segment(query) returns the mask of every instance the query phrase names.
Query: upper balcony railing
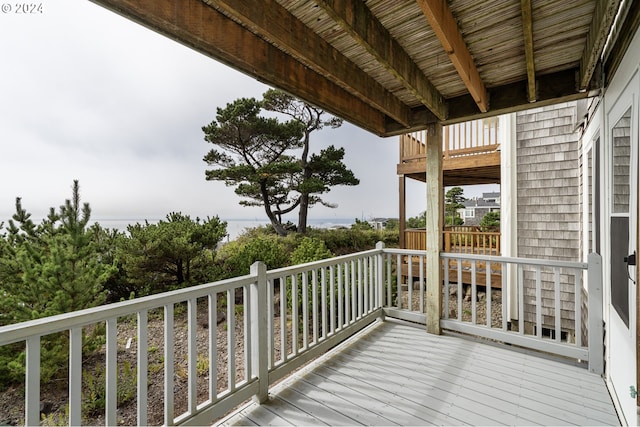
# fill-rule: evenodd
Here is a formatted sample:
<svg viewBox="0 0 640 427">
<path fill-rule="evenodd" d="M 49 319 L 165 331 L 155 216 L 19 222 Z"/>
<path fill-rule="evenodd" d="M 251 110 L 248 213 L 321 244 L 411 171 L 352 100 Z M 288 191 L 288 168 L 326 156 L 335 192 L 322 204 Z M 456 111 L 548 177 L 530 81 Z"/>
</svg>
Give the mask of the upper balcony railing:
<svg viewBox="0 0 640 427">
<path fill-rule="evenodd" d="M 457 226 L 453 227 L 447 227 L 443 232 L 443 251 L 447 252 L 484 255 L 500 255 L 501 234 L 500 231 L 481 231 L 479 227 L 467 226 Z M 405 249 L 416 250 L 426 250 L 426 229 L 407 229 L 404 231 L 405 237 Z"/>
<path fill-rule="evenodd" d="M 194 425 L 209 424 L 251 397 L 259 401 L 267 399 L 270 385 L 384 316 L 424 323 L 427 294 L 424 276 L 425 252 L 385 248 L 380 243 L 375 250 L 269 271 L 262 263 L 254 263 L 249 275 L 162 294 L 8 326 L 0 327 L 0 346 L 17 345 L 26 350 L 25 383 L 25 425 L 40 424 L 40 390 L 41 340 L 54 333 L 68 344 L 68 424 L 79 425 L 84 419 L 83 400 L 83 337 L 86 328 L 106 327 L 105 344 L 101 350 L 106 368 L 104 383 L 106 398 L 104 421 L 106 425 L 118 425 L 118 370 L 125 342 L 134 343 L 136 384 L 137 424 Z M 450 253 L 441 253 L 442 262 L 471 264 L 474 297 L 466 309 L 460 280 L 445 273 L 443 294 L 445 299 L 440 325 L 445 328 L 589 362 L 589 370 L 602 373 L 602 289 L 600 256 L 591 254 L 588 264 Z M 500 292 L 500 317 L 495 323 L 490 302 L 495 300 L 489 282 L 475 277 L 480 262 L 514 270 L 519 292 L 509 301 L 507 292 Z M 150 373 L 159 367 L 162 371 L 162 403 L 148 401 Z M 572 312 L 576 339 L 563 339 L 559 317 L 561 312 Z M 482 304 L 476 304 L 475 286 L 483 287 L 486 294 L 485 322 L 479 315 Z M 403 278 L 399 272 L 405 262 L 420 266 L 418 275 Z M 151 349 L 149 328 L 162 328 L 162 344 Z M 511 303 L 517 306 L 518 328 L 511 328 L 506 307 Z M 567 276 L 574 291 L 567 302 L 566 285 L 560 301 L 561 283 Z M 555 315 L 554 338 L 545 337 L 544 326 Z M 118 328 L 121 323 L 135 326 L 137 332 L 132 337 Z M 533 312 L 532 329 L 524 324 L 526 312 Z M 543 297 L 549 300 L 549 294 L 556 308 L 543 307 Z M 199 394 L 201 382 L 209 389 L 205 396 Z M 159 405 L 158 414 L 149 408 L 153 402 Z M 451 297 L 450 288 L 458 288 L 457 297 Z M 151 357 L 159 358 L 151 368 Z M 217 327 L 220 318 L 226 319 Z"/>
<path fill-rule="evenodd" d="M 492 117 L 444 126 L 443 131 L 443 159 L 448 159 L 458 157 L 494 153 L 499 149 L 500 142 L 498 138 L 499 130 L 499 117 Z M 426 158 L 426 149 L 427 131 L 419 131 L 400 136 L 400 164 Z"/>
</svg>

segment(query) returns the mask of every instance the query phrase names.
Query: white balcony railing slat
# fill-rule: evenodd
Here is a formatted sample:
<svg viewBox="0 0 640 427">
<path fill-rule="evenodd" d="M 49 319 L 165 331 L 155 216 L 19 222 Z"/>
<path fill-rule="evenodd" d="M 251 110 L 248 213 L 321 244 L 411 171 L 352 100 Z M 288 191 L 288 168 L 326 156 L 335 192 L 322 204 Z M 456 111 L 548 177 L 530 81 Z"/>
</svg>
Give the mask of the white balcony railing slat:
<svg viewBox="0 0 640 427">
<path fill-rule="evenodd" d="M 148 314 L 147 310 L 143 310 L 138 313 L 137 362 L 137 419 L 138 425 L 148 425 L 147 417 L 148 397 L 147 389 L 148 375 Z"/>
<path fill-rule="evenodd" d="M 82 338 L 83 332 L 82 327 L 76 327 L 71 329 L 70 333 L 69 354 L 69 425 L 81 425 L 82 391 Z"/>
</svg>

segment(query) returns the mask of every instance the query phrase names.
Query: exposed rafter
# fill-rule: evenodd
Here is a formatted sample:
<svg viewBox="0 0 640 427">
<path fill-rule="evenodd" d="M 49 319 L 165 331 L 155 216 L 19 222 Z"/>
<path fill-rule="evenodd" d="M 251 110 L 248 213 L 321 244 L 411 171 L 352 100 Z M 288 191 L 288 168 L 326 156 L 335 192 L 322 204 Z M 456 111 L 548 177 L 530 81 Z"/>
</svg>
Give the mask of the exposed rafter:
<svg viewBox="0 0 640 427">
<path fill-rule="evenodd" d="M 446 119 L 447 113 L 443 97 L 400 45 L 366 6 L 362 0 L 316 0 L 316 2 L 360 44 L 371 54 L 391 73 L 399 80 L 430 110 L 441 120 Z"/>
<path fill-rule="evenodd" d="M 178 6 L 174 0 L 93 0 L 94 2 L 186 45 L 266 83 L 290 92 L 320 107 L 378 135 L 385 135 L 387 119 L 384 114 L 345 90 L 327 78 L 315 72 L 239 24 L 199 0 L 181 0 Z"/>
<path fill-rule="evenodd" d="M 309 28 L 274 0 L 263 0 L 258 7 L 254 0 L 204 0 L 209 4 L 232 18 L 243 22 L 253 32 L 277 45 L 317 72 L 337 81 L 341 86 L 349 88 L 364 101 L 393 118 L 402 125 L 410 127 L 410 109 L 395 96 Z"/>
<path fill-rule="evenodd" d="M 523 27 L 523 32 L 525 52 L 528 85 L 527 90 L 529 102 L 536 102 L 536 97 L 535 66 L 534 60 L 533 41 L 533 24 L 532 15 L 531 0 L 521 0 L 521 11 Z"/>
<path fill-rule="evenodd" d="M 454 17 L 445 0 L 417 0 L 417 1 L 433 30 L 453 64 L 481 112 L 488 112 L 488 97 L 486 89 L 471 55 L 462 36 Z"/>
<path fill-rule="evenodd" d="M 580 72 L 578 85 L 580 90 L 585 90 L 588 86 L 606 43 L 608 36 L 621 2 L 621 0 L 597 0 L 593 17 L 583 52 L 580 64 Z"/>
</svg>

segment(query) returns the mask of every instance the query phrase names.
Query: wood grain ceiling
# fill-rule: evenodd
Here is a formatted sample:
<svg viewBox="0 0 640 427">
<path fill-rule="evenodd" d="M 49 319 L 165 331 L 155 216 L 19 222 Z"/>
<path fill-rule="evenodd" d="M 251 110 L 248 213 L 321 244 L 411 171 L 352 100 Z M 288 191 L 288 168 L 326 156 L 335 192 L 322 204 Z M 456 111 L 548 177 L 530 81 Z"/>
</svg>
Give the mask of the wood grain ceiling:
<svg viewBox="0 0 640 427">
<path fill-rule="evenodd" d="M 92 0 L 97 3 L 270 85 L 289 92 L 378 135 L 390 136 L 424 128 L 434 122 L 451 123 L 582 98 L 596 94 L 601 86 L 601 72 L 603 53 L 610 64 L 616 64 L 624 51 L 625 43 L 606 42 L 617 13 L 622 9 L 618 33 L 623 41 L 638 28 L 638 9 L 628 0 L 262 0 Z"/>
</svg>

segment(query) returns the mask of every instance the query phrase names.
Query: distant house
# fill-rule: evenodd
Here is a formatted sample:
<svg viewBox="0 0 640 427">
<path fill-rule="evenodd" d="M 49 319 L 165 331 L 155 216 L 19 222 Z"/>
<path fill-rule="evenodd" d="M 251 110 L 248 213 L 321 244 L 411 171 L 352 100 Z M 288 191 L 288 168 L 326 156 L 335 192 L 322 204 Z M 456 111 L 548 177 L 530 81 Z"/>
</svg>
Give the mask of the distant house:
<svg viewBox="0 0 640 427">
<path fill-rule="evenodd" d="M 464 225 L 469 226 L 479 226 L 481 221 L 485 214 L 496 211 L 500 211 L 500 192 L 491 192 L 487 193 L 483 193 L 482 197 L 477 197 L 466 200 L 462 203 L 465 206 L 457 211 L 459 215 L 464 221 Z"/>
<path fill-rule="evenodd" d="M 392 220 L 398 221 L 397 218 L 372 218 L 367 221 L 375 230 L 383 230 L 386 228 L 389 221 Z"/>
</svg>

